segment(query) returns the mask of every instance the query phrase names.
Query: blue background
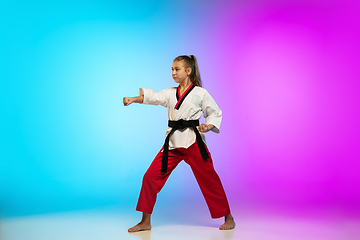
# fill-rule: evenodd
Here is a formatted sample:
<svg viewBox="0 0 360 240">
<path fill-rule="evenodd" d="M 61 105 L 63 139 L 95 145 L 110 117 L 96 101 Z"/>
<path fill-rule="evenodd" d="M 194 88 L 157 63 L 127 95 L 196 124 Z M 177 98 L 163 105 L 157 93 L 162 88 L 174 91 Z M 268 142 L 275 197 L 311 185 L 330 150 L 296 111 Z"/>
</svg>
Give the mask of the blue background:
<svg viewBox="0 0 360 240">
<path fill-rule="evenodd" d="M 2 43 L 0 48 L 1 58 L 1 133 L 0 204 L 2 217 L 117 205 L 135 208 L 143 174 L 162 145 L 167 123 L 167 112 L 165 108 L 159 107 L 134 105 L 128 108 L 122 107 L 123 96 L 137 96 L 138 87 L 152 88 L 156 90 L 176 86 L 171 77 L 171 67 L 174 57 L 183 54 L 202 55 L 207 49 L 198 38 L 191 15 L 203 8 L 201 2 L 131 1 L 13 1 L 9 2 L 1 1 L 0 10 Z M 188 11 L 184 5 L 191 3 L 193 10 Z M 184 183 L 174 180 L 173 187 Z M 180 12 L 182 17 L 173 17 Z"/>
</svg>

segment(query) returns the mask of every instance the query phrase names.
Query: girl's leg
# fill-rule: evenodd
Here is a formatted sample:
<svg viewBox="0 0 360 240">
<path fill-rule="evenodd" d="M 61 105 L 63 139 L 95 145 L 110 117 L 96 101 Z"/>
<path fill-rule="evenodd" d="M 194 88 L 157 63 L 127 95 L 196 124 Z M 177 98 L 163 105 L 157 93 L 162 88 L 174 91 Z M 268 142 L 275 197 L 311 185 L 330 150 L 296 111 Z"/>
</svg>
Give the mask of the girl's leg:
<svg viewBox="0 0 360 240">
<path fill-rule="evenodd" d="M 141 189 L 138 202 L 136 209 L 138 211 L 147 213 L 152 214 L 153 208 L 155 204 L 157 195 L 160 191 L 164 185 L 168 178 L 171 173 L 179 163 L 184 157 L 182 153 L 178 149 L 173 149 L 168 152 L 168 169 L 167 173 L 161 173 L 161 169 L 162 157 L 163 153 L 161 150 L 157 155 L 144 175 Z"/>
<path fill-rule="evenodd" d="M 211 155 L 208 150 L 209 157 L 206 161 L 202 159 L 200 152 L 198 148 L 197 141 L 184 152 L 186 152 L 184 160 L 189 164 L 193 172 L 201 190 L 210 211 L 211 217 L 214 218 L 226 217 L 224 225 L 219 228 L 223 230 L 234 228 L 235 224 L 230 212 L 230 209 L 225 192 L 221 183 L 220 179 L 215 170 L 212 162 Z M 231 224 L 227 224 L 229 221 Z"/>
<path fill-rule="evenodd" d="M 150 230 L 151 226 L 150 221 L 152 212 L 156 201 L 157 193 L 161 190 L 169 176 L 174 169 L 183 158 L 183 154 L 179 150 L 174 149 L 169 151 L 168 156 L 168 169 L 167 173 L 161 173 L 162 151 L 159 152 L 148 169 L 143 178 L 142 186 L 138 202 L 136 209 L 138 211 L 143 212 L 143 217 L 141 222 L 128 230 L 130 232 L 135 232 L 145 230 Z"/>
</svg>

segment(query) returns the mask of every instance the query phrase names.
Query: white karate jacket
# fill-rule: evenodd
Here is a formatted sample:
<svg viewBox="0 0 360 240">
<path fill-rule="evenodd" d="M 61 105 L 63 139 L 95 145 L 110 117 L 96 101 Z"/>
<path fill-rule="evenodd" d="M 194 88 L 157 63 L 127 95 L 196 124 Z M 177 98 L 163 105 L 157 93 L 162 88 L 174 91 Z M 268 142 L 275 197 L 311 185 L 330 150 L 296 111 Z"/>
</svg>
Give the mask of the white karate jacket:
<svg viewBox="0 0 360 240">
<path fill-rule="evenodd" d="M 186 120 L 196 120 L 200 119 L 202 111 L 207 124 L 211 124 L 215 126 L 212 131 L 219 134 L 219 132 L 222 116 L 222 112 L 214 100 L 206 90 L 200 87 L 195 86 L 184 99 L 178 111 L 175 107 L 178 101 L 176 96 L 177 88 L 175 87 L 157 92 L 151 89 L 141 88 L 139 90 L 139 96 L 144 95 L 143 104 L 160 105 L 167 107 L 169 120 L 176 121 L 181 119 Z M 196 136 L 194 130 L 190 128 L 187 128 L 183 130 L 177 130 L 170 136 L 169 149 L 180 148 L 187 148 L 196 142 Z M 170 126 L 165 134 L 165 139 L 171 130 Z M 200 132 L 202 139 L 206 144 L 204 134 Z"/>
</svg>

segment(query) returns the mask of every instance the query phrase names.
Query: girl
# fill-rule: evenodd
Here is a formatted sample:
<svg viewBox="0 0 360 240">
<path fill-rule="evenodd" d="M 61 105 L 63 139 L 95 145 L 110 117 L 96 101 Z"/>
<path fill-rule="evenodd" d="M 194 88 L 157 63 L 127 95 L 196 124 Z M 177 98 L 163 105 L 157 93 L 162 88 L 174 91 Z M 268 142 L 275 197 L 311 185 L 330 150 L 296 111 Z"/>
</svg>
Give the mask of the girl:
<svg viewBox="0 0 360 240">
<path fill-rule="evenodd" d="M 205 139 L 203 133 L 212 131 L 218 134 L 222 116 L 222 112 L 208 92 L 201 87 L 201 80 L 196 58 L 192 55 L 188 56 L 185 55 L 175 58 L 172 67 L 172 76 L 175 82 L 180 85 L 176 88 L 165 89 L 159 92 L 149 89 L 140 88 L 138 97 L 124 97 L 123 102 L 125 106 L 135 103 L 139 103 L 155 105 L 161 105 L 168 108 L 169 127 L 166 133 L 165 144 L 153 161 L 143 178 L 142 186 L 136 210 L 144 213 L 141 222 L 133 227 L 128 229 L 129 232 L 134 232 L 151 229 L 150 221 L 157 194 L 163 187 L 170 174 L 179 163 L 183 160 L 190 165 L 193 172 L 203 194 L 211 214 L 211 218 L 216 218 L 225 217 L 225 223 L 218 229 L 223 230 L 233 229 L 235 225 L 223 187 L 219 178 L 214 169 L 210 153 L 204 143 Z M 202 111 L 207 122 L 199 125 L 199 120 L 201 116 Z"/>
</svg>

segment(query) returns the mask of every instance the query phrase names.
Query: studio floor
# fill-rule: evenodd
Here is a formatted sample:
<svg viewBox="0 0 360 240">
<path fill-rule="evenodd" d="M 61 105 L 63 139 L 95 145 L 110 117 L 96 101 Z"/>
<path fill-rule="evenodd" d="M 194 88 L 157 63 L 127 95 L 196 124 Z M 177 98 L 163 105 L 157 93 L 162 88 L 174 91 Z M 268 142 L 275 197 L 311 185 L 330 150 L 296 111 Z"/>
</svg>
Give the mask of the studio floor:
<svg viewBox="0 0 360 240">
<path fill-rule="evenodd" d="M 177 214 L 158 213 L 152 220 L 152 230 L 135 233 L 128 233 L 127 229 L 137 223 L 141 215 L 135 212 L 106 209 L 83 211 L 7 218 L 0 220 L 0 240 L 69 240 L 81 239 L 94 240 L 174 240 L 243 240 L 347 240 L 360 239 L 360 221 L 355 219 L 311 216 L 288 216 L 276 214 L 246 211 L 233 211 L 237 225 L 234 230 L 223 231 L 217 230 L 224 220 L 220 219 L 215 220 L 197 216 L 196 210 L 191 217 L 182 218 Z"/>
</svg>

